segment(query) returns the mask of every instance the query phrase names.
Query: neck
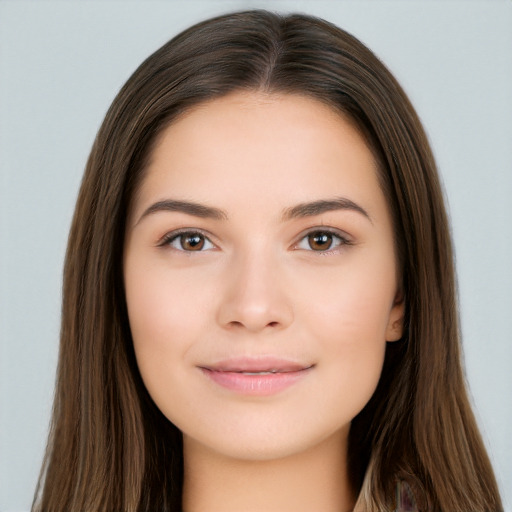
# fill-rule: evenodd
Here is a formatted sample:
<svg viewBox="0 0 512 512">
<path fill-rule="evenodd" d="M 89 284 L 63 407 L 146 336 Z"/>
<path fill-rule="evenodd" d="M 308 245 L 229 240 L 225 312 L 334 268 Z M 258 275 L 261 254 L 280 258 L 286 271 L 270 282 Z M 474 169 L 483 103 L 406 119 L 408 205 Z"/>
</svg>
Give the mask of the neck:
<svg viewBox="0 0 512 512">
<path fill-rule="evenodd" d="M 242 460 L 229 458 L 212 451 L 190 439 L 184 438 L 185 476 L 183 494 L 183 510 L 187 512 L 257 512 L 265 511 L 296 512 L 310 512 L 314 510 L 320 512 L 343 512 L 352 510 L 355 500 L 348 481 L 347 460 L 347 435 L 342 436 L 338 433 L 311 449 L 288 457 L 272 460 Z"/>
</svg>

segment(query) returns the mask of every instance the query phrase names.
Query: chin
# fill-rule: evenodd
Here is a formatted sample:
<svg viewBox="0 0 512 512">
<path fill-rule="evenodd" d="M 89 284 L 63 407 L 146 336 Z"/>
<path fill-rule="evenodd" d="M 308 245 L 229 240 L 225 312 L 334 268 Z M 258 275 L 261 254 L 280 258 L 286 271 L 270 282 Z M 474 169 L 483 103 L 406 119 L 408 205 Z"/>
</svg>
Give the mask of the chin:
<svg viewBox="0 0 512 512">
<path fill-rule="evenodd" d="M 298 424 L 294 423 L 281 429 L 275 425 L 258 425 L 252 424 L 251 428 L 246 427 L 239 431 L 232 429 L 218 433 L 209 429 L 208 435 L 194 437 L 184 434 L 184 449 L 201 446 L 206 450 L 219 456 L 242 461 L 255 462 L 261 462 L 284 459 L 304 454 L 322 444 L 339 443 L 345 445 L 348 438 L 350 423 L 338 430 L 331 431 L 324 430 L 320 431 L 313 428 L 297 428 Z"/>
</svg>

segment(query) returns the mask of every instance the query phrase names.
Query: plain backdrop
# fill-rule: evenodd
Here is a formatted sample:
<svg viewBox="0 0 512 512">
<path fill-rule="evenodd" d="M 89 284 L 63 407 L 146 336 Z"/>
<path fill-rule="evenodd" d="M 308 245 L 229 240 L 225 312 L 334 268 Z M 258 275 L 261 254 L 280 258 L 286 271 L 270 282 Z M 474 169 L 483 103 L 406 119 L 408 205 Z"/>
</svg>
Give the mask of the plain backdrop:
<svg viewBox="0 0 512 512">
<path fill-rule="evenodd" d="M 425 125 L 436 155 L 447 196 L 456 249 L 466 372 L 479 424 L 493 461 L 508 510 L 512 510 L 512 227 L 512 2 L 508 0 L 422 0 L 238 1 L 218 0 L 156 1 L 2 0 L 0 8 L 0 510 L 7 512 L 29 510 L 45 444 L 53 390 L 59 335 L 61 274 L 67 235 L 83 168 L 96 132 L 115 93 L 143 59 L 178 32 L 197 21 L 215 14 L 251 7 L 261 7 L 279 11 L 303 11 L 324 17 L 359 37 L 383 59 L 408 92 Z"/>
</svg>

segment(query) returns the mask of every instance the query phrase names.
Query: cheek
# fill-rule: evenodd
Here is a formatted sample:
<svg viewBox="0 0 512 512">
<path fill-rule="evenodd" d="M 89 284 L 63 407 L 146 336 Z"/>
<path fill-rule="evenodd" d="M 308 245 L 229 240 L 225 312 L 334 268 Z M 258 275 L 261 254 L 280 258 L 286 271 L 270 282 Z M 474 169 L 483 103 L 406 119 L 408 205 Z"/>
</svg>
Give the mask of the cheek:
<svg viewBox="0 0 512 512">
<path fill-rule="evenodd" d="M 396 292 L 395 276 L 392 259 L 388 257 L 389 263 L 367 261 L 362 257 L 352 259 L 346 267 L 335 273 L 315 274 L 315 286 L 311 286 L 305 280 L 306 286 L 301 294 L 304 298 L 302 305 L 302 314 L 307 315 L 309 323 L 321 332 L 325 330 L 325 340 L 336 340 L 336 346 L 351 351 L 366 350 L 373 346 L 385 345 L 386 333 Z"/>
<path fill-rule="evenodd" d="M 187 338 L 191 338 L 194 331 L 201 328 L 201 324 L 205 321 L 208 296 L 205 289 L 198 289 L 198 283 L 185 272 L 171 272 L 162 264 L 158 263 L 147 267 L 135 261 L 127 262 L 125 274 L 125 289 L 131 330 L 135 345 L 159 348 L 185 347 Z"/>
<path fill-rule="evenodd" d="M 182 379 L 183 363 L 195 339 L 204 328 L 205 312 L 200 303 L 197 291 L 186 279 L 182 280 L 175 274 L 170 278 L 171 273 L 165 272 L 157 265 L 147 267 L 128 261 L 125 267 L 125 289 L 129 320 L 137 364 L 147 390 L 159 407 L 165 410 L 165 405 L 177 390 Z"/>
<path fill-rule="evenodd" d="M 327 356 L 323 360 L 329 385 L 334 394 L 342 397 L 350 416 L 354 417 L 364 406 L 371 397 L 380 379 L 386 348 L 386 335 L 391 307 L 394 299 L 395 285 L 393 268 L 362 265 L 360 269 L 356 266 L 351 266 L 350 272 L 342 273 L 335 279 L 325 280 L 321 293 L 318 288 L 313 296 L 309 292 L 307 301 L 303 305 L 303 314 L 312 336 L 315 336 L 323 354 Z"/>
<path fill-rule="evenodd" d="M 150 280 L 146 280 L 142 286 L 131 289 L 128 285 L 126 290 L 128 311 L 132 335 L 136 352 L 145 351 L 150 352 L 155 350 L 159 352 L 172 346 L 168 341 L 176 339 L 176 335 L 180 332 L 180 319 L 184 324 L 187 320 L 175 309 L 178 303 L 169 291 L 164 288 L 156 288 L 152 285 Z"/>
<path fill-rule="evenodd" d="M 352 419 L 366 404 L 374 392 L 379 381 L 383 365 L 386 345 L 385 336 L 385 316 L 381 314 L 379 319 L 379 304 L 364 299 L 340 305 L 344 308 L 333 313 L 331 317 L 330 329 L 325 329 L 325 334 L 322 338 L 323 352 L 329 356 L 325 359 L 326 375 L 330 385 L 336 395 L 343 397 L 343 402 Z"/>
</svg>

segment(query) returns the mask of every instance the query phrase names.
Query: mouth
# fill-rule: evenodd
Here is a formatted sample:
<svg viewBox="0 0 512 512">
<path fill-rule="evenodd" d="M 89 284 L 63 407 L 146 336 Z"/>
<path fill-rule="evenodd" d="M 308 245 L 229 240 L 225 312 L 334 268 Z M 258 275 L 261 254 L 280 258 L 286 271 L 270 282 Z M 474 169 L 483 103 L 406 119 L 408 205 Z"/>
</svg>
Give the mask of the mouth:
<svg viewBox="0 0 512 512">
<path fill-rule="evenodd" d="M 266 357 L 253 359 L 254 358 L 232 359 L 216 363 L 212 365 L 199 366 L 199 368 L 210 381 L 223 388 L 235 393 L 256 396 L 268 396 L 281 392 L 302 380 L 315 366 L 311 364 L 304 364 L 286 360 Z"/>
<path fill-rule="evenodd" d="M 240 373 L 246 375 L 266 375 L 280 373 L 290 373 L 294 371 L 295 370 L 287 370 L 270 369 L 270 370 L 257 371 L 253 371 L 231 370 L 221 370 L 219 371 L 223 371 L 235 373 Z M 301 370 L 296 370 L 299 371 Z"/>
</svg>

